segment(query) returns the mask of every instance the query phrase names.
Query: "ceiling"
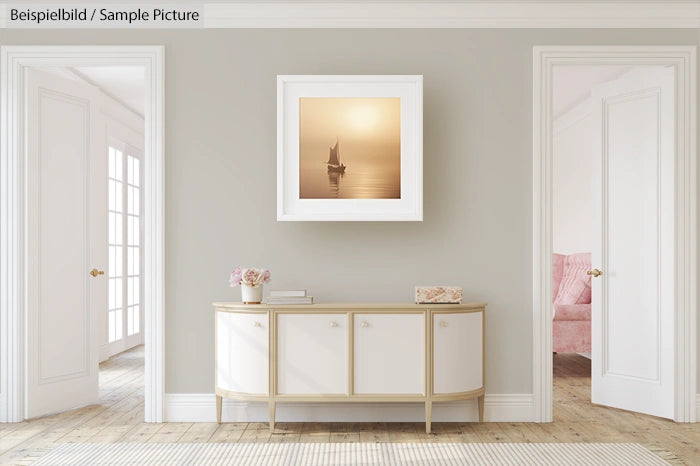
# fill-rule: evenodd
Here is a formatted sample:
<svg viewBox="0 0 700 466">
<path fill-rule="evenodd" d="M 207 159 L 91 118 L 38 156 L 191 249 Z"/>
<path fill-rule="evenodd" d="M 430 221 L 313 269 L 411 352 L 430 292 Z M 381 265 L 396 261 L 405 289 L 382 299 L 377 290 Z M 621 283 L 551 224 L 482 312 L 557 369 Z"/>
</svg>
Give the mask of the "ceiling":
<svg viewBox="0 0 700 466">
<path fill-rule="evenodd" d="M 631 68 L 627 66 L 613 66 L 593 65 L 589 66 L 573 65 L 560 65 L 553 67 L 553 114 L 555 118 L 560 116 L 577 105 L 584 100 L 589 97 L 592 88 L 597 85 L 617 78 L 627 71 Z"/>
<path fill-rule="evenodd" d="M 144 68 L 139 66 L 106 66 L 102 67 L 76 67 L 72 68 L 80 77 L 94 85 L 99 87 L 104 93 L 114 98 L 138 114 L 142 117 L 144 116 L 145 96 Z"/>
</svg>

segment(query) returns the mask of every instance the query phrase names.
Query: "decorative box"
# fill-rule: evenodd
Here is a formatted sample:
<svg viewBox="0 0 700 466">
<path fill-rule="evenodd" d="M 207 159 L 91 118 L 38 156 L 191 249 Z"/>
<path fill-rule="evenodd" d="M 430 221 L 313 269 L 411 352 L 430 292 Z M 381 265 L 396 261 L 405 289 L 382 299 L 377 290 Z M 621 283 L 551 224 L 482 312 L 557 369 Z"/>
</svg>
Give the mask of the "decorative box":
<svg viewBox="0 0 700 466">
<path fill-rule="evenodd" d="M 415 302 L 418 304 L 432 303 L 455 304 L 460 304 L 462 301 L 462 287 L 452 286 L 415 286 Z"/>
</svg>

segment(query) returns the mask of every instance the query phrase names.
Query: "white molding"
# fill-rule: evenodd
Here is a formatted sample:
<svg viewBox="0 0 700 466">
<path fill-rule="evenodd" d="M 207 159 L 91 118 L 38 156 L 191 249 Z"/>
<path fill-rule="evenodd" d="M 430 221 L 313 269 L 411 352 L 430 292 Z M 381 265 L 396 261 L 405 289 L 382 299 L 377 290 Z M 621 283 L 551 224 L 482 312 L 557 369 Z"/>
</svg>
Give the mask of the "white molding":
<svg viewBox="0 0 700 466">
<path fill-rule="evenodd" d="M 144 250 L 145 272 L 145 311 L 147 316 L 145 326 L 145 421 L 150 422 L 163 422 L 164 341 L 164 264 L 163 260 L 164 170 L 164 48 L 160 46 L 2 46 L 0 50 L 0 88 L 2 103 L 0 110 L 0 220 L 4 228 L 0 230 L 0 345 L 0 416 L 2 422 L 18 422 L 24 419 L 24 379 L 23 375 L 25 346 L 23 340 L 26 309 L 24 275 L 26 256 L 24 223 L 26 216 L 24 200 L 23 168 L 25 157 L 21 141 L 23 132 L 21 106 L 24 69 L 31 66 L 84 66 L 129 65 L 143 66 L 146 71 L 146 86 L 145 171 L 147 178 L 144 191 L 146 220 Z"/>
<path fill-rule="evenodd" d="M 135 115 L 142 123 L 144 119 L 144 115 L 129 106 L 124 100 L 108 91 L 104 87 L 92 80 L 76 69 L 72 67 L 66 69 L 66 72 L 72 76 L 73 78 L 91 86 L 98 88 L 103 95 L 103 97 L 113 105 L 115 104 L 123 108 L 124 111 L 129 112 L 132 119 Z"/>
<path fill-rule="evenodd" d="M 552 318 L 551 285 L 552 219 L 552 145 L 553 128 L 552 89 L 552 67 L 556 65 L 670 65 L 678 69 L 676 83 L 678 96 L 676 120 L 677 161 L 676 176 L 676 264 L 676 369 L 675 420 L 681 422 L 696 422 L 697 362 L 697 201 L 696 144 L 697 138 L 696 101 L 696 46 L 548 46 L 533 48 L 533 377 L 534 421 L 539 422 L 552 422 Z"/>
<path fill-rule="evenodd" d="M 423 403 L 361 403 L 357 402 L 337 403 L 289 403 L 277 402 L 276 422 L 425 422 L 425 408 Z M 216 398 L 213 393 L 197 394 L 176 394 L 168 393 L 165 398 L 165 422 L 216 422 Z M 484 419 L 488 422 L 532 422 L 533 404 L 532 394 L 486 394 L 484 406 Z M 245 402 L 223 399 L 222 422 L 268 422 L 269 411 L 267 403 Z M 433 422 L 478 422 L 478 416 L 476 400 L 453 402 L 433 402 Z"/>
<path fill-rule="evenodd" d="M 121 99 L 104 88 L 104 87 L 90 79 L 78 70 L 72 67 L 67 68 L 63 68 L 66 74 L 71 76 L 71 79 L 76 80 L 88 85 L 98 88 L 102 95 L 104 100 L 112 107 L 120 107 L 123 109 L 120 113 L 126 112 L 130 115 L 128 119 L 138 118 L 142 123 L 144 119 L 144 115 L 132 108 Z"/>
<path fill-rule="evenodd" d="M 571 0 L 545 1 L 496 1 L 412 2 L 379 2 L 366 0 L 354 2 L 266 2 L 209 3 L 204 5 L 204 27 L 211 28 L 696 28 L 700 27 L 700 6 L 696 2 L 680 1 L 578 1 Z"/>
<path fill-rule="evenodd" d="M 591 115 L 591 102 L 590 98 L 586 98 L 585 100 L 579 103 L 559 116 L 555 117 L 553 120 L 553 135 L 556 135 L 576 124 L 580 122 Z"/>
</svg>

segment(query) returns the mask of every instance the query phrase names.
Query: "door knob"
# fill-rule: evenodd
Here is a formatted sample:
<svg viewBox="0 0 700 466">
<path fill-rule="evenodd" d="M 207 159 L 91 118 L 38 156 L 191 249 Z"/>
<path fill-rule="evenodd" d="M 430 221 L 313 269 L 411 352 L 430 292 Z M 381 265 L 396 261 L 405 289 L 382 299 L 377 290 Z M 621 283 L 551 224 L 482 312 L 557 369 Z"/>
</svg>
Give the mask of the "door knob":
<svg viewBox="0 0 700 466">
<path fill-rule="evenodd" d="M 593 277 L 597 277 L 603 274 L 604 273 L 600 270 L 596 268 L 595 269 L 587 271 L 587 275 L 589 275 Z"/>
<path fill-rule="evenodd" d="M 104 275 L 105 272 L 103 270 L 99 270 L 95 268 L 94 268 L 89 272 L 92 277 L 96 277 L 99 275 Z"/>
</svg>

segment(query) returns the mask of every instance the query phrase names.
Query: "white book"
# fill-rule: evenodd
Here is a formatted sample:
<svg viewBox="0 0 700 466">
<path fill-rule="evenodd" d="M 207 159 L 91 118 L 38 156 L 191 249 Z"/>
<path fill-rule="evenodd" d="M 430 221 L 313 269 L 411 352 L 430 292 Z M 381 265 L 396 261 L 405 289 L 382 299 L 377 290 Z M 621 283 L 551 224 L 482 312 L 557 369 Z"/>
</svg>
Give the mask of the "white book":
<svg viewBox="0 0 700 466">
<path fill-rule="evenodd" d="M 305 297 L 268 297 L 265 302 L 268 304 L 313 304 L 313 297 L 309 296 Z"/>
<path fill-rule="evenodd" d="M 270 297 L 306 297 L 306 290 L 272 290 L 269 294 Z"/>
</svg>

